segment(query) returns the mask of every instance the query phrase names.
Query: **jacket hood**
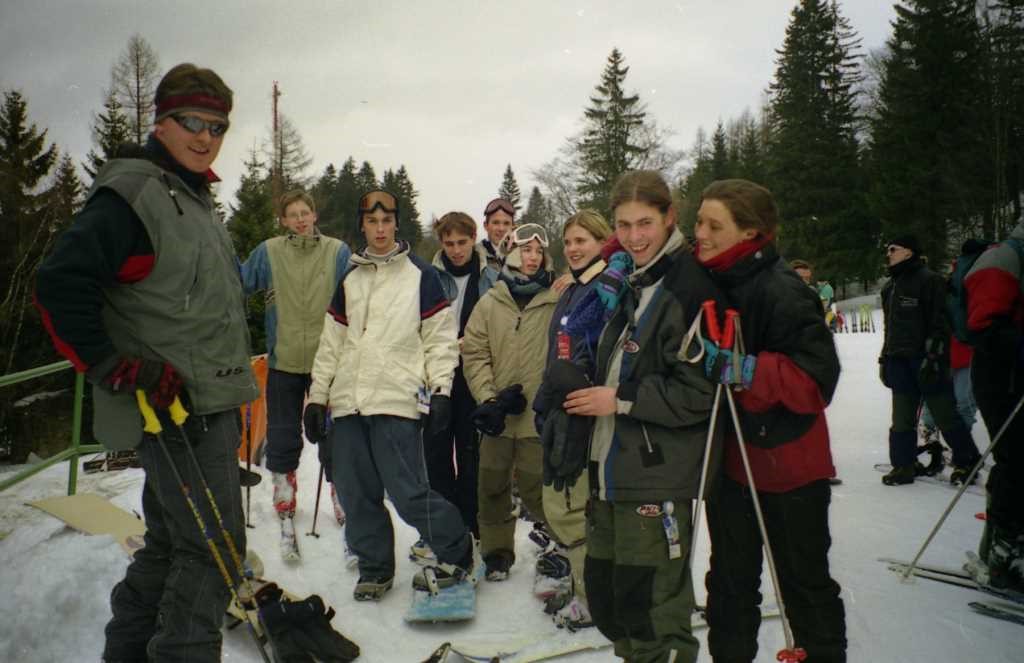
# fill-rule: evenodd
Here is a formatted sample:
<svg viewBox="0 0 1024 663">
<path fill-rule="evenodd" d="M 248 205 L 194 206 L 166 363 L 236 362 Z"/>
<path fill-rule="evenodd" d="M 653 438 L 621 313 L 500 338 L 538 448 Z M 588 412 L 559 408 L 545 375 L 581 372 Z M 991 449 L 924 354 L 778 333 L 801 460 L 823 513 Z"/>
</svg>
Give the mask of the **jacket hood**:
<svg viewBox="0 0 1024 663">
<path fill-rule="evenodd" d="M 389 264 L 408 256 L 410 252 L 410 246 L 405 240 L 397 240 L 398 250 L 390 257 L 386 260 L 384 264 Z M 367 247 L 361 249 L 350 257 L 351 262 L 359 266 L 365 266 L 375 264 L 374 260 L 366 255 Z"/>
</svg>

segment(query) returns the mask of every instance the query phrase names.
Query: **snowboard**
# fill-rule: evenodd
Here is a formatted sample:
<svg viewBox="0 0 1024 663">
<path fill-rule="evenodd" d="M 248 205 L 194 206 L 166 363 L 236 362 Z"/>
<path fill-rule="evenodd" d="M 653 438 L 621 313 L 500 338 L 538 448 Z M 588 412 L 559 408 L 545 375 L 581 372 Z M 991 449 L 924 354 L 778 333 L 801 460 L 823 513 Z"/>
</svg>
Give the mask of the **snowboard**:
<svg viewBox="0 0 1024 663">
<path fill-rule="evenodd" d="M 414 589 L 411 604 L 404 616 L 404 621 L 412 623 L 458 622 L 473 619 L 475 615 L 477 586 L 483 579 L 485 568 L 482 563 L 477 563 L 475 569 L 475 580 L 460 582 L 453 586 L 442 589 L 435 595 L 428 591 Z"/>
<path fill-rule="evenodd" d="M 557 658 L 581 651 L 608 649 L 613 645 L 595 628 L 587 628 L 572 632 L 560 630 L 553 633 L 536 634 L 529 636 L 511 637 L 506 640 L 475 641 L 471 643 L 444 643 L 422 663 L 530 663 Z M 701 613 L 695 612 L 691 628 L 696 631 L 708 627 Z M 780 614 L 775 607 L 762 609 L 762 619 L 777 618 Z"/>
<path fill-rule="evenodd" d="M 145 524 L 141 519 L 98 495 L 87 493 L 80 493 L 75 495 L 50 498 L 35 501 L 28 504 L 58 518 L 74 530 L 93 535 L 110 535 L 130 556 L 144 545 Z"/>
<path fill-rule="evenodd" d="M 948 489 L 956 490 L 960 490 L 960 485 L 954 485 L 950 483 L 947 476 L 941 474 L 933 476 L 928 476 L 924 475 L 915 477 L 915 482 L 918 482 L 942 486 Z M 975 483 L 967 487 L 965 492 L 980 496 L 985 498 L 984 479 L 983 469 L 976 477 Z M 874 469 L 884 474 L 886 474 L 892 470 L 892 466 L 888 463 L 878 463 L 874 465 Z"/>
</svg>

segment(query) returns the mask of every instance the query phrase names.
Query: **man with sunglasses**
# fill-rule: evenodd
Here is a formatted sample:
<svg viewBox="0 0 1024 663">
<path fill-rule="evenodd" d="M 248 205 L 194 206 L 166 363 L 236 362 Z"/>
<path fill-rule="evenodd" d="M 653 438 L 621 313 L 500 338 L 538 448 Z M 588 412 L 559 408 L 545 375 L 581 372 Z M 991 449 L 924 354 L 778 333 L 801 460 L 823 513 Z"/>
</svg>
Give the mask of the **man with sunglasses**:
<svg viewBox="0 0 1024 663">
<path fill-rule="evenodd" d="M 955 484 L 964 482 L 980 455 L 970 432 L 955 411 L 949 356 L 951 331 L 945 310 L 947 286 L 943 278 L 926 267 L 920 256 L 920 246 L 915 235 L 903 235 L 889 241 L 886 251 L 890 279 L 883 287 L 881 294 L 884 322 L 884 343 L 879 361 L 881 382 L 892 391 L 892 421 L 889 436 L 889 452 L 892 470 L 881 478 L 884 485 L 893 486 L 913 483 L 917 472 L 917 415 L 922 400 L 927 404 L 946 442 L 953 452 L 953 466 L 950 481 Z"/>
<path fill-rule="evenodd" d="M 481 244 L 487 255 L 487 266 L 499 272 L 502 268 L 503 261 L 498 249 L 503 239 L 514 226 L 516 210 L 512 203 L 502 198 L 495 198 L 486 205 L 484 212 L 484 227 L 487 237 L 482 240 Z"/>
<path fill-rule="evenodd" d="M 309 400 L 304 417 L 306 436 L 329 446 L 334 482 L 347 516 L 346 539 L 349 548 L 358 558 L 359 578 L 353 593 L 355 600 L 379 600 L 392 586 L 395 573 L 394 531 L 384 500 L 386 492 L 399 516 L 418 530 L 421 539 L 431 548 L 437 559 L 414 577 L 414 588 L 427 589 L 430 575 L 440 589 L 475 580 L 475 548 L 459 510 L 428 485 L 421 437 L 434 438 L 448 427 L 451 409 L 450 394 L 458 360 L 457 325 L 436 268 L 411 253 L 408 243 L 395 240 L 401 212 L 395 195 L 378 189 L 362 196 L 356 213 L 367 245 L 350 258 L 350 267 L 333 295 L 313 365 Z M 326 423 L 328 415 L 334 420 L 328 441 Z"/>
<path fill-rule="evenodd" d="M 232 106 L 232 92 L 214 71 L 183 63 L 171 69 L 156 86 L 154 127 L 145 146 L 124 148 L 99 171 L 84 206 L 38 271 L 36 296 L 42 319 L 56 346 L 93 384 L 95 437 L 113 450 L 137 447 L 146 476 L 142 496 L 146 540 L 111 595 L 112 618 L 107 625 L 103 659 L 109 663 L 146 660 L 220 662 L 222 620 L 230 593 L 175 477 L 179 470 L 190 487 L 201 487 L 200 467 L 228 531 L 241 552 L 246 542 L 236 453 L 240 440 L 238 406 L 259 397 L 249 360 L 250 340 L 245 318 L 241 281 L 232 244 L 215 207 L 208 183 L 217 179 L 210 169 L 221 148 Z M 135 392 L 143 391 L 163 423 L 162 441 L 144 433 Z M 180 429 L 170 421 L 166 410 L 180 396 L 191 415 Z M 207 499 L 194 500 L 207 524 L 216 522 Z"/>
</svg>

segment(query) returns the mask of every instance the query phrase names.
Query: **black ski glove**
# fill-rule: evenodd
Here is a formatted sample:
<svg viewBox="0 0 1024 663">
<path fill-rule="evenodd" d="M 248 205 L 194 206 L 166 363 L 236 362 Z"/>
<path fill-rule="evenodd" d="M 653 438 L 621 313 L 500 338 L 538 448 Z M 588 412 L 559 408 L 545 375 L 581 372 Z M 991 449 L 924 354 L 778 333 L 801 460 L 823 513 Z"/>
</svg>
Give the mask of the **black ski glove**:
<svg viewBox="0 0 1024 663">
<path fill-rule="evenodd" d="M 918 377 L 919 383 L 922 388 L 927 389 L 937 386 L 943 381 L 948 363 L 948 358 L 944 352 L 945 344 L 943 340 L 928 339 L 925 344 L 926 355 L 919 368 Z"/>
<path fill-rule="evenodd" d="M 275 601 L 267 601 L 260 604 L 260 617 L 270 632 L 271 640 L 279 659 L 288 663 L 313 663 L 314 659 L 326 663 L 349 663 L 361 654 L 358 646 L 333 629 L 330 623 L 335 614 L 333 609 L 327 609 L 319 595 L 312 595 L 301 601 L 290 601 L 282 597 Z"/>
<path fill-rule="evenodd" d="M 327 435 L 327 409 L 326 405 L 314 403 L 308 403 L 305 409 L 303 417 L 303 421 L 306 437 L 312 444 L 318 444 L 326 439 Z"/>
<path fill-rule="evenodd" d="M 568 414 L 560 408 L 551 412 L 545 421 L 541 439 L 543 456 L 543 480 L 545 485 L 551 485 L 554 490 L 560 492 L 574 485 L 585 469 L 588 461 L 589 441 L 589 426 L 591 418 Z"/>
<path fill-rule="evenodd" d="M 499 391 L 495 397 L 495 399 L 502 408 L 505 414 L 517 415 L 523 413 L 527 405 L 527 401 L 521 384 L 513 384 Z"/>
<path fill-rule="evenodd" d="M 495 399 L 491 399 L 479 405 L 471 414 L 471 420 L 473 424 L 481 433 L 492 436 L 499 436 L 504 431 L 505 425 L 505 411 Z"/>
<path fill-rule="evenodd" d="M 435 394 L 431 397 L 429 411 L 425 428 L 425 439 L 432 439 L 448 430 L 451 422 L 451 411 L 452 409 L 450 397 L 442 394 Z"/>
</svg>

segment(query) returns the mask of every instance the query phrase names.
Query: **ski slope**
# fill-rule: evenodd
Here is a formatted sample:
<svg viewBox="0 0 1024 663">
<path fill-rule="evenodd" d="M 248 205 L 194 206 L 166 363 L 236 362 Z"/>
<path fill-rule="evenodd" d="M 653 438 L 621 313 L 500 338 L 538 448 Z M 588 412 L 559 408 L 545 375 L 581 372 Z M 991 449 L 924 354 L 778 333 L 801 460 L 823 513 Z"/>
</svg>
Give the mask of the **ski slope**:
<svg viewBox="0 0 1024 663">
<path fill-rule="evenodd" d="M 955 492 L 945 487 L 920 483 L 903 487 L 884 487 L 873 464 L 887 461 L 889 394 L 878 381 L 876 359 L 881 343 L 880 334 L 843 334 L 835 336 L 844 371 L 828 414 L 835 460 L 843 484 L 832 489 L 832 573 L 843 587 L 851 663 L 898 663 L 983 661 L 987 663 L 1018 663 L 1024 650 L 1024 628 L 973 613 L 967 602 L 985 598 L 974 591 L 922 580 L 904 583 L 876 559 L 880 557 L 911 558 Z M 264 559 L 267 575 L 300 596 L 317 593 L 338 611 L 333 626 L 362 647 L 361 662 L 384 663 L 422 661 L 443 641 L 519 640 L 525 637 L 548 638 L 558 633 L 532 595 L 531 544 L 522 525 L 517 532 L 518 560 L 507 583 L 481 583 L 476 620 L 462 625 L 407 625 L 401 617 L 410 600 L 413 565 L 404 559 L 417 534 L 395 516 L 398 567 L 395 588 L 379 603 L 356 603 L 350 596 L 358 572 L 345 568 L 341 529 L 335 524 L 325 490 L 318 523 L 320 538 L 310 537 L 318 468 L 314 449 L 307 446 L 299 472 L 299 507 L 296 524 L 303 561 L 293 566 L 281 561 L 277 548 L 279 528 L 271 506 L 269 476 L 253 492 L 249 545 Z M 111 538 L 82 535 L 23 503 L 64 493 L 67 471 L 62 464 L 0 495 L 0 660 L 10 662 L 95 661 L 101 656 L 110 589 L 122 576 L 128 559 Z M 959 567 L 967 550 L 975 549 L 983 526 L 973 515 L 985 509 L 982 497 L 966 493 L 925 555 L 924 562 Z M 101 494 L 125 509 L 140 511 L 142 470 L 127 470 L 110 474 L 80 475 L 79 491 Z M 226 634 L 222 659 L 233 662 L 259 661 L 258 654 L 242 627 Z M 774 619 L 761 625 L 759 662 L 771 662 L 783 642 L 780 622 Z M 703 580 L 708 558 L 706 532 L 701 532 L 694 566 L 698 601 L 703 602 Z M 561 660 L 576 663 L 616 660 L 609 649 L 572 654 Z M 982 450 L 989 438 L 980 422 L 973 431 Z M 774 603 L 770 588 L 765 586 L 765 603 Z M 709 661 L 702 634 L 701 661 Z"/>
</svg>

